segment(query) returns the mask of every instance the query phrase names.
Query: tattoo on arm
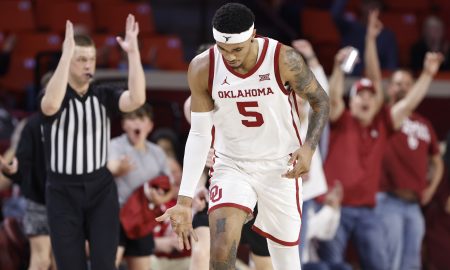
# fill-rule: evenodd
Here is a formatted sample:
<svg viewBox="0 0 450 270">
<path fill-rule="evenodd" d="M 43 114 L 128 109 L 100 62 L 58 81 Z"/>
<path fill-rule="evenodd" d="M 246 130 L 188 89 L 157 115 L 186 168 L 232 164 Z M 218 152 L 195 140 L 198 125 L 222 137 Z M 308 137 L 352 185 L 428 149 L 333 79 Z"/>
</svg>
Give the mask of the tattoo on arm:
<svg viewBox="0 0 450 270">
<path fill-rule="evenodd" d="M 236 269 L 236 265 L 237 251 L 237 244 L 236 239 L 231 246 L 231 247 L 228 253 L 229 254 L 225 261 L 219 261 L 215 259 L 211 259 L 210 264 L 210 269 L 217 270 L 232 270 Z"/>
<path fill-rule="evenodd" d="M 226 218 L 220 218 L 222 219 L 218 219 L 216 223 L 216 235 L 220 234 L 221 233 L 225 232 L 225 230 Z"/>
<path fill-rule="evenodd" d="M 313 74 L 302 58 L 300 54 L 292 48 L 288 48 L 285 53 L 284 63 L 288 68 L 292 79 L 288 82 L 292 88 L 298 95 L 307 100 L 311 106 L 312 112 L 309 120 L 309 124 L 305 141 L 305 144 L 308 144 L 313 150 L 317 147 L 323 128 L 328 121 L 329 113 L 329 99 L 327 94 L 316 80 Z"/>
</svg>

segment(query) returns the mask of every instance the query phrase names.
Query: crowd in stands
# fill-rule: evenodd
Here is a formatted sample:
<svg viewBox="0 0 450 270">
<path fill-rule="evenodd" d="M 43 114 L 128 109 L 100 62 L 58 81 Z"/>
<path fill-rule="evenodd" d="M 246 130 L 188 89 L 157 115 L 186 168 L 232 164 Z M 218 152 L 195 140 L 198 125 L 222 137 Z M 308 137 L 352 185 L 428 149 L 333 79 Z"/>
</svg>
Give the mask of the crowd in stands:
<svg viewBox="0 0 450 270">
<path fill-rule="evenodd" d="M 450 240 L 450 132 L 442 146 L 430 120 L 415 112 L 439 72 L 450 72 L 450 2 L 445 0 L 327 0 L 315 1 L 267 0 L 262 4 L 250 0 L 278 27 L 285 27 L 282 37 L 300 52 L 331 100 L 330 122 L 321 139 L 320 149 L 313 159 L 318 171 L 309 175 L 323 175 L 328 191 L 304 201 L 302 235 L 299 250 L 304 269 L 416 269 L 439 270 L 449 268 Z M 141 32 L 139 41 L 142 61 L 145 70 L 186 71 L 188 67 L 181 37 L 159 33 L 154 20 L 152 1 L 100 0 L 78 1 L 8 0 L 0 2 L 0 202 L 2 207 L 0 233 L 0 269 L 55 269 L 48 232 L 47 220 L 34 220 L 29 211 L 45 211 L 37 204 L 45 204 L 45 171 L 43 147 L 40 132 L 41 116 L 35 112 L 38 93 L 46 83 L 41 83 L 41 77 L 57 65 L 63 40 L 65 20 L 69 18 L 75 23 L 74 32 L 91 36 L 97 46 L 97 67 L 126 71 L 128 60 L 116 43 L 115 36 L 124 32 L 123 22 L 129 13 L 137 14 Z M 112 125 L 124 134 L 113 134 L 108 155 L 108 167 L 116 182 L 120 207 L 124 207 L 132 197 L 141 196 L 154 216 L 175 204 L 182 173 L 182 152 L 186 135 L 167 127 L 157 127 L 154 120 L 165 116 L 156 114 L 147 103 L 137 110 L 122 115 Z M 121 220 L 120 243 L 117 253 L 116 265 L 118 269 L 207 269 L 202 241 L 195 243 L 191 251 L 181 250 L 169 222 L 160 223 L 145 221 L 152 230 L 133 235 L 127 221 Z M 273 269 L 256 259 L 244 242 L 240 248 L 238 269 Z M 195 199 L 195 212 L 205 211 L 209 195 L 204 186 L 213 160 L 207 160 L 204 179 Z M 345 74 L 341 67 L 352 46 L 359 51 L 359 60 L 351 74 Z M 309 107 L 299 99 L 300 117 L 307 127 Z M 356 79 L 350 90 L 345 88 L 345 75 Z M 184 110 L 188 122 L 190 109 L 187 101 Z M 261 26 L 269 32 L 260 34 L 271 36 L 273 29 Z M 382 83 L 383 77 L 388 79 L 387 86 Z M 316 181 L 308 176 L 303 181 Z"/>
</svg>

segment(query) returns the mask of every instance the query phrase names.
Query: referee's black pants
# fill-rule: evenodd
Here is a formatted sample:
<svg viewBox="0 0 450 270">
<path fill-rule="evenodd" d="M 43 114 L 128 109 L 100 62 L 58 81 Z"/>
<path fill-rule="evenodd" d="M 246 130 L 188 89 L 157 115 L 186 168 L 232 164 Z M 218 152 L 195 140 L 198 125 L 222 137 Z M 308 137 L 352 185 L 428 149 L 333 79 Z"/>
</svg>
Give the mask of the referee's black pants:
<svg viewBox="0 0 450 270">
<path fill-rule="evenodd" d="M 116 184 L 111 174 L 107 169 L 103 168 L 90 174 L 81 176 L 50 175 L 46 191 L 46 200 L 52 247 L 58 269 L 65 270 L 87 270 L 85 240 L 89 242 L 91 270 L 115 270 L 115 258 L 118 244 L 119 218 L 119 209 Z"/>
</svg>

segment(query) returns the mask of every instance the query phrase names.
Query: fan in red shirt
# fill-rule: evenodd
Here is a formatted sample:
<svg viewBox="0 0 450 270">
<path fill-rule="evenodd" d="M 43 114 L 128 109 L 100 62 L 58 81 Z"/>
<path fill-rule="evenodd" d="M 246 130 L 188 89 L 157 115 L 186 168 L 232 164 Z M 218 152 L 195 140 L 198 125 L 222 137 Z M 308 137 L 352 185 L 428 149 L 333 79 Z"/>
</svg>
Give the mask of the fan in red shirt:
<svg viewBox="0 0 450 270">
<path fill-rule="evenodd" d="M 389 264 L 388 269 L 421 269 L 421 247 L 425 229 L 424 219 L 421 210 L 420 204 L 426 205 L 431 200 L 442 177 L 443 171 L 443 162 L 439 152 L 436 134 L 428 120 L 416 113 L 410 112 L 401 124 L 400 129 L 390 137 L 384 156 L 381 183 L 381 189 L 386 193 L 381 193 L 378 197 L 376 210 L 386 228 L 385 235 Z M 423 64 L 424 70 L 415 84 L 411 73 L 405 70 L 398 70 L 393 74 L 387 90 L 390 107 L 407 98 L 407 94 L 417 88 L 428 89 L 435 73 L 436 64 L 428 54 Z M 427 175 L 428 170 L 432 174 Z"/>
<path fill-rule="evenodd" d="M 335 65 L 330 81 L 330 91 L 331 109 L 330 116 L 331 126 L 329 151 L 324 167 L 326 176 L 329 186 L 333 186 L 336 181 L 341 181 L 344 191 L 344 198 L 342 204 L 340 224 L 334 239 L 321 244 L 319 251 L 323 260 L 333 263 L 342 263 L 348 240 L 352 238 L 354 246 L 357 250 L 362 269 L 390 269 L 385 244 L 384 227 L 377 217 L 375 211 L 375 201 L 379 186 L 384 151 L 387 146 L 389 137 L 398 129 L 406 118 L 417 106 L 423 98 L 428 87 L 423 87 L 424 84 L 431 82 L 433 76 L 437 71 L 442 60 L 441 54 L 428 53 L 425 65 L 425 70 L 414 87 L 408 92 L 404 98 L 390 107 L 383 106 L 384 100 L 381 82 L 381 76 L 376 47 L 376 38 L 382 29 L 382 25 L 378 18 L 378 11 L 371 11 L 369 18 L 366 37 L 365 54 L 366 72 L 369 79 L 364 78 L 355 83 L 350 92 L 350 109 L 346 111 L 343 97 L 344 87 L 344 75 L 340 65 L 348 52 L 345 48 L 338 53 L 335 60 Z"/>
<path fill-rule="evenodd" d="M 425 224 L 421 209 L 421 204 L 425 205 L 430 202 L 440 182 L 443 172 L 443 161 L 439 152 L 437 136 L 428 120 L 412 111 L 402 123 L 400 129 L 390 138 L 384 155 L 381 188 L 384 192 L 379 194 L 377 202 L 377 212 L 388 230 L 386 230 L 386 241 L 390 264 L 388 269 L 421 269 L 421 250 L 422 242 L 425 232 Z M 413 77 L 408 71 L 398 70 L 393 75 L 387 90 L 389 101 L 389 105 L 393 106 L 403 100 L 408 93 L 418 86 L 427 89 L 432 81 L 428 76 L 425 80 L 422 75 L 413 87 Z M 429 72 L 433 75 L 432 69 L 430 72 L 430 57 L 426 56 L 423 73 Z"/>
</svg>

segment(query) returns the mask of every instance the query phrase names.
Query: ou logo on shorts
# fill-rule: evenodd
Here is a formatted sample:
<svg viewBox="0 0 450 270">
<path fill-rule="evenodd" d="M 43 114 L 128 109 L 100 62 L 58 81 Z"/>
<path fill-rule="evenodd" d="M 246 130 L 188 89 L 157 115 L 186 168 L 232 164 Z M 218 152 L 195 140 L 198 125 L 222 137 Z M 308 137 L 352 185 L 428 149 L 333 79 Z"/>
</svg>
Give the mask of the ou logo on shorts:
<svg viewBox="0 0 450 270">
<path fill-rule="evenodd" d="M 222 197 L 222 188 L 220 188 L 216 185 L 214 185 L 210 190 L 210 201 L 214 203 L 215 202 L 219 201 Z"/>
</svg>

